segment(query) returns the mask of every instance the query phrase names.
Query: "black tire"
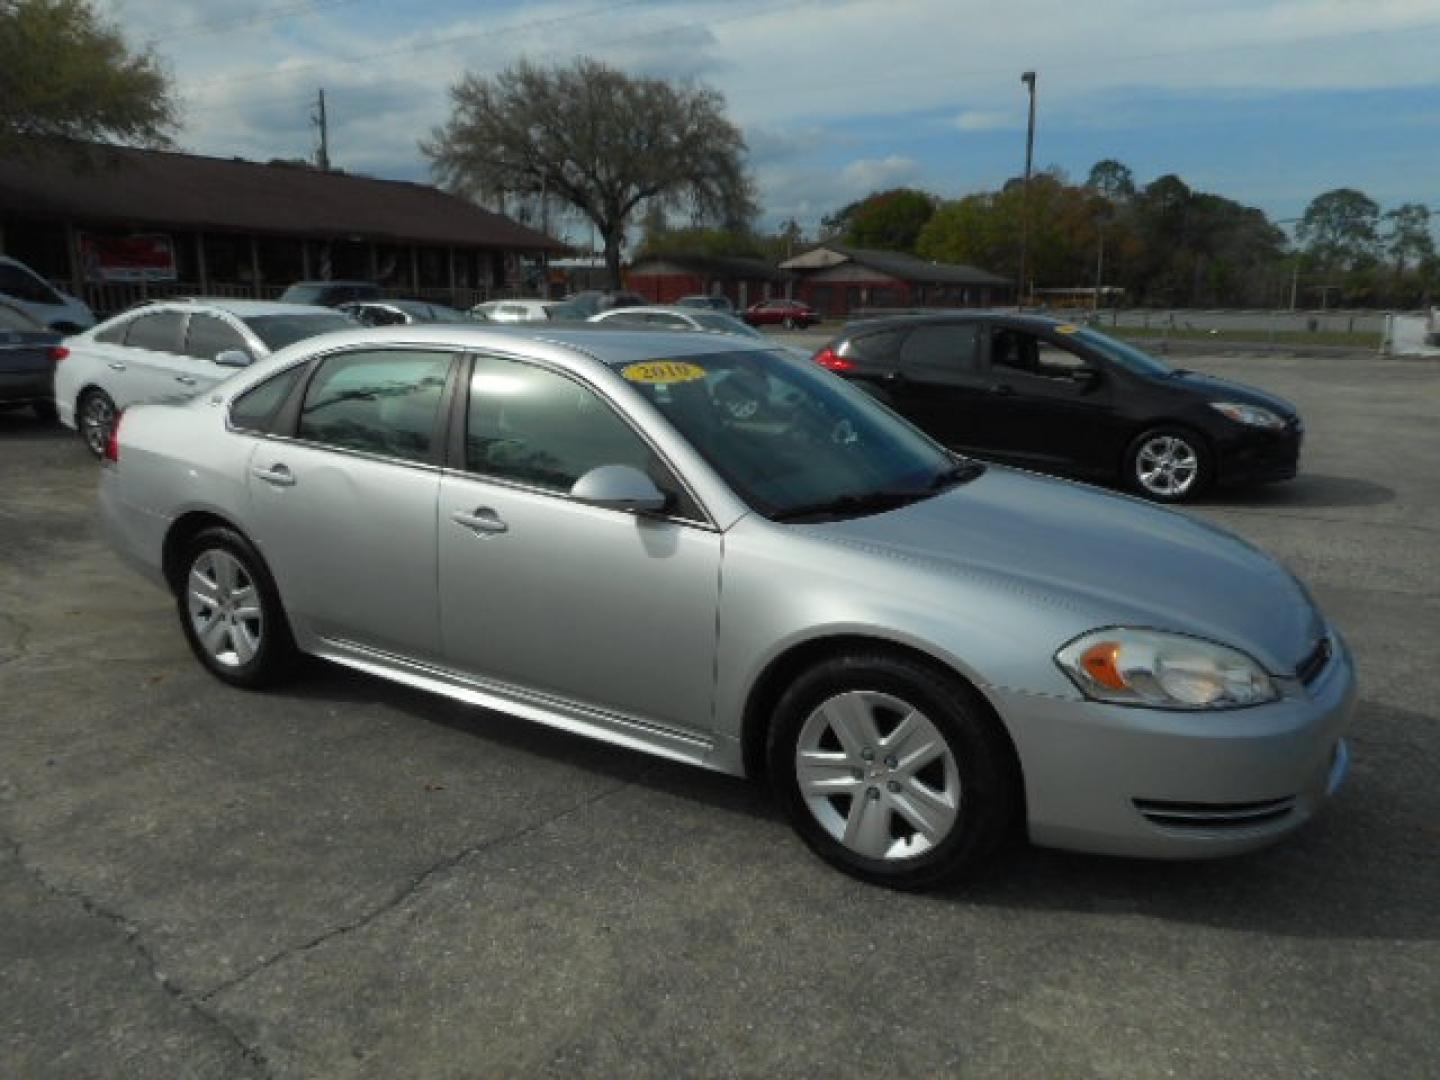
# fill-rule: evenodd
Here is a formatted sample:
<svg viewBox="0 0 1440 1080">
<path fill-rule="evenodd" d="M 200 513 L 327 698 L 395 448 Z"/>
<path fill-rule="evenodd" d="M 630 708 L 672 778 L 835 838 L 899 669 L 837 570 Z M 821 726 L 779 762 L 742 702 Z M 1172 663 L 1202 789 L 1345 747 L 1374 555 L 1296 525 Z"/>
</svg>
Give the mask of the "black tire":
<svg viewBox="0 0 1440 1080">
<path fill-rule="evenodd" d="M 210 673 L 227 684 L 248 689 L 258 689 L 278 684 L 291 672 L 299 655 L 275 584 L 262 558 L 246 538 L 232 529 L 219 526 L 202 530 L 187 544 L 172 583 L 183 633 L 193 652 Z M 217 566 L 227 566 L 226 559 L 239 569 L 234 578 L 235 588 L 228 594 L 224 586 L 211 589 L 210 596 L 217 601 L 210 608 L 211 619 L 205 619 L 199 576 L 218 586 L 223 576 L 214 572 Z M 217 627 L 215 644 L 207 644 L 202 638 L 201 622 Z M 258 617 L 246 618 L 250 598 L 258 598 Z"/>
<path fill-rule="evenodd" d="M 1145 431 L 1132 441 L 1126 452 L 1123 465 L 1125 486 L 1144 498 L 1163 503 L 1180 503 L 1194 498 L 1208 488 L 1213 478 L 1213 454 L 1207 441 L 1195 432 L 1179 426 L 1162 426 Z M 1163 464 L 1166 446 L 1173 447 L 1170 466 Z"/>
<path fill-rule="evenodd" d="M 912 659 L 879 651 L 844 654 L 818 664 L 799 676 L 778 702 L 767 744 L 767 766 L 774 795 L 798 834 L 816 854 L 841 870 L 864 881 L 901 889 L 916 889 L 959 878 L 979 865 L 1007 834 L 1019 807 L 1019 782 L 1007 738 L 977 693 L 961 680 Z M 910 778 L 891 766 L 903 766 L 909 743 L 897 743 L 898 755 L 884 754 L 886 738 L 899 738 L 901 708 L 892 710 L 897 722 L 885 732 L 884 704 L 873 714 L 880 739 L 867 764 L 856 762 L 840 741 L 812 750 L 861 768 L 830 764 L 837 782 L 852 785 L 855 795 L 837 794 L 814 798 L 817 810 L 801 791 L 797 761 L 802 738 L 813 739 L 812 716 L 824 728 L 822 705 L 859 699 L 861 694 L 918 711 L 943 741 L 950 760 L 930 763 Z M 956 807 L 952 822 L 931 843 L 916 830 L 908 837 L 899 834 L 911 826 L 897 805 L 914 790 L 906 785 L 936 767 L 946 776 L 939 786 L 927 776 L 925 786 L 943 792 Z M 878 858 L 860 853 L 833 832 L 847 831 L 859 800 L 869 800 L 863 813 L 881 812 L 889 852 Z M 919 848 L 913 855 L 902 851 L 907 845 Z"/>
<path fill-rule="evenodd" d="M 54 400 L 32 402 L 31 407 L 38 420 L 44 423 L 52 424 L 58 421 L 58 411 Z"/>
<path fill-rule="evenodd" d="M 80 434 L 91 454 L 98 459 L 103 457 L 110 432 L 115 422 L 116 412 L 113 400 L 104 391 L 92 388 L 82 393 L 77 401 L 75 421 Z"/>
</svg>

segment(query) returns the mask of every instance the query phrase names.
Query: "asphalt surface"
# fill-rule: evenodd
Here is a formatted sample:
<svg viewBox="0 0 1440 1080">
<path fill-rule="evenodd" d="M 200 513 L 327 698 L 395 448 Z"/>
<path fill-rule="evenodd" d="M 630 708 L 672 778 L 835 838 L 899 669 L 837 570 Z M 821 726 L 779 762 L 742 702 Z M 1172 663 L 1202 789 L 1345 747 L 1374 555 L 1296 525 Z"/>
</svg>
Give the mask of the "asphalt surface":
<svg viewBox="0 0 1440 1080">
<path fill-rule="evenodd" d="M 284 693 L 246 694 L 212 681 L 187 654 L 169 599 L 119 565 L 96 534 L 93 466 L 73 435 L 0 412 L 0 1076 L 15 1077 L 949 1076 L 992 1077 L 1434 1077 L 1440 1060 L 1440 652 L 1440 364 L 1356 358 L 1186 358 L 1190 366 L 1251 381 L 1297 401 L 1310 429 L 1300 480 L 1214 498 L 1194 511 L 1258 542 L 1300 572 L 1356 648 L 1363 682 L 1350 783 L 1316 821 L 1279 847 L 1231 861 L 1153 864 L 1016 848 L 970 885 L 917 896 L 860 885 L 817 862 L 746 783 L 623 752 L 316 663 Z"/>
</svg>

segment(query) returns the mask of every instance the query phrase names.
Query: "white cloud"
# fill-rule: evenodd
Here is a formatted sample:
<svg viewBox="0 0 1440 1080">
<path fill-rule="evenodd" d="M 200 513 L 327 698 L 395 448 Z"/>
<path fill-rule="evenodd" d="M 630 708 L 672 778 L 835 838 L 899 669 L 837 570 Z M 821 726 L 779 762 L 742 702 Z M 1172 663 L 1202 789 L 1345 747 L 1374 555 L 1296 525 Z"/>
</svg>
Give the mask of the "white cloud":
<svg viewBox="0 0 1440 1080">
<path fill-rule="evenodd" d="M 1013 129 L 1021 126 L 1021 120 L 1016 114 L 997 110 L 965 110 L 955 117 L 953 123 L 956 128 L 962 131 L 970 132 Z"/>
<path fill-rule="evenodd" d="M 841 174 L 848 185 L 858 193 L 898 186 L 916 181 L 923 171 L 920 163 L 912 158 L 896 155 L 891 155 L 883 158 L 866 158 L 852 161 L 844 167 Z"/>
</svg>

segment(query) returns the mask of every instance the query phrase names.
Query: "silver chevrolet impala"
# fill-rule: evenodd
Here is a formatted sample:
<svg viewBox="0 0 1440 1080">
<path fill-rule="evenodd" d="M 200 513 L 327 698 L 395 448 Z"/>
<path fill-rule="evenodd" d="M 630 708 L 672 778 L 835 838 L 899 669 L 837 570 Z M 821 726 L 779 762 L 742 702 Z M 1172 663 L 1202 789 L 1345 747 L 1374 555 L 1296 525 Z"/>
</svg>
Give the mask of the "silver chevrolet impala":
<svg viewBox="0 0 1440 1080">
<path fill-rule="evenodd" d="M 138 406 L 124 413 L 107 446 L 100 502 L 115 547 L 175 596 L 180 625 L 196 656 L 217 678 L 245 688 L 271 685 L 300 653 L 595 738 L 736 775 L 765 775 L 800 837 L 825 860 L 868 881 L 914 888 L 963 873 L 1016 830 L 1040 844 L 1132 856 L 1199 857 L 1253 850 L 1301 826 L 1344 779 L 1355 678 L 1346 645 L 1291 573 L 1243 541 L 1182 514 L 1090 488 L 957 458 L 841 379 L 745 338 L 668 332 L 443 327 L 362 329 L 294 345 L 184 404 Z"/>
</svg>

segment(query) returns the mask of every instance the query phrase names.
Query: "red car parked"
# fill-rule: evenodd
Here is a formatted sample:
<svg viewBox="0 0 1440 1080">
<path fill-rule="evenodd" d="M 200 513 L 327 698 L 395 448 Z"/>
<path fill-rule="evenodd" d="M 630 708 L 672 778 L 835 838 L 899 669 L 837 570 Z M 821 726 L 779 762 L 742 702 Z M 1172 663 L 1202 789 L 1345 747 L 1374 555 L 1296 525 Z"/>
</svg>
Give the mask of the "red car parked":
<svg viewBox="0 0 1440 1080">
<path fill-rule="evenodd" d="M 744 320 L 754 326 L 779 324 L 787 329 L 806 328 L 821 321 L 820 314 L 803 302 L 787 299 L 773 299 L 751 305 L 744 314 Z"/>
</svg>

